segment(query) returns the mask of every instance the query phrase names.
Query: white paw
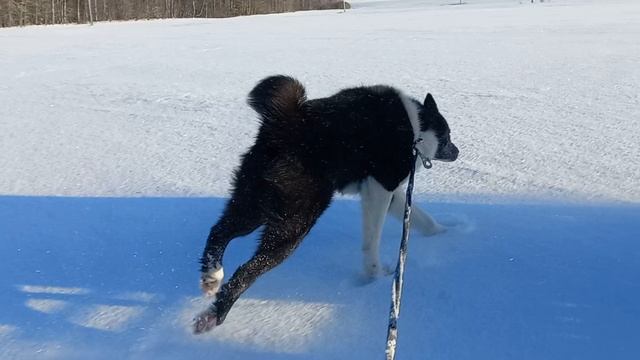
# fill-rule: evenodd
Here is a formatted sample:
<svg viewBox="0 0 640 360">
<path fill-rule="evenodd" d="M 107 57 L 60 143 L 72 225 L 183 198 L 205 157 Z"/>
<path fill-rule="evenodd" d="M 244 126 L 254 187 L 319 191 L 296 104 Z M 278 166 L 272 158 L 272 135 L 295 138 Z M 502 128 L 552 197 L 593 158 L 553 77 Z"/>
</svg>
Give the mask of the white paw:
<svg viewBox="0 0 640 360">
<path fill-rule="evenodd" d="M 379 276 L 384 269 L 383 268 L 379 262 L 371 262 L 365 261 L 364 266 L 364 273 L 366 277 L 371 278 L 375 278 Z"/>
<path fill-rule="evenodd" d="M 216 295 L 222 284 L 222 281 L 224 277 L 224 271 L 222 266 L 219 266 L 211 270 L 206 273 L 203 273 L 201 277 L 200 284 L 202 290 L 205 296 L 212 297 Z"/>
<path fill-rule="evenodd" d="M 432 236 L 441 233 L 446 232 L 447 228 L 444 226 L 434 222 L 433 226 L 431 226 L 427 228 L 421 228 L 420 231 L 424 236 Z"/>
<path fill-rule="evenodd" d="M 383 267 L 383 272 L 384 276 L 387 276 L 395 274 L 395 268 L 388 264 L 385 264 Z"/>
</svg>

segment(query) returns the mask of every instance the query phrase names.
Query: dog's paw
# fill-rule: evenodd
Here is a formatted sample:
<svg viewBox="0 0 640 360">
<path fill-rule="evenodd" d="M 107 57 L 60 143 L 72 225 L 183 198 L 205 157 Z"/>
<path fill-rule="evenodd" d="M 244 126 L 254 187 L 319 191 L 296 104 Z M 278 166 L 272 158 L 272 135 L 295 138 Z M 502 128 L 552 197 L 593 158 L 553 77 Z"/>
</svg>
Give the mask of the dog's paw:
<svg viewBox="0 0 640 360">
<path fill-rule="evenodd" d="M 207 310 L 198 315 L 194 320 L 193 329 L 194 334 L 201 334 L 209 331 L 218 325 L 218 318 L 214 310 L 215 309 L 207 309 Z"/>
<path fill-rule="evenodd" d="M 222 284 L 224 276 L 223 266 L 219 265 L 205 273 L 202 273 L 200 281 L 200 285 L 204 295 L 208 297 L 212 297 L 216 295 Z"/>
<path fill-rule="evenodd" d="M 389 276 L 394 274 L 396 269 L 392 266 L 388 264 L 384 264 L 382 270 L 382 274 L 385 276 Z"/>
<path fill-rule="evenodd" d="M 372 280 L 376 278 L 381 275 L 384 271 L 384 269 L 379 262 L 374 262 L 370 263 L 365 261 L 364 268 L 364 277 Z"/>
<path fill-rule="evenodd" d="M 446 232 L 448 228 L 438 223 L 434 223 L 433 226 L 429 226 L 428 228 L 421 228 L 420 231 L 424 236 L 431 236 Z"/>
</svg>

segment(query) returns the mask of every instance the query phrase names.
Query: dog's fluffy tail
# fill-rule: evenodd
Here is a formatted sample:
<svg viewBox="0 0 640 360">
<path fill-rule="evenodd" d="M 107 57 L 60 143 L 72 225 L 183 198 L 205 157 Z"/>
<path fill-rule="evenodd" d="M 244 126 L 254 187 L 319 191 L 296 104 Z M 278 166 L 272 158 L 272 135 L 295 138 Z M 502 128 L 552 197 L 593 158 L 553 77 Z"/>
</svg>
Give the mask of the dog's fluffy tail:
<svg viewBox="0 0 640 360">
<path fill-rule="evenodd" d="M 292 77 L 281 75 L 276 75 L 265 78 L 258 83 L 249 94 L 248 99 L 248 103 L 261 117 L 262 123 L 272 125 L 284 125 L 293 121 L 300 120 L 303 116 L 303 109 L 306 98 L 306 94 L 304 86 L 298 81 Z"/>
</svg>

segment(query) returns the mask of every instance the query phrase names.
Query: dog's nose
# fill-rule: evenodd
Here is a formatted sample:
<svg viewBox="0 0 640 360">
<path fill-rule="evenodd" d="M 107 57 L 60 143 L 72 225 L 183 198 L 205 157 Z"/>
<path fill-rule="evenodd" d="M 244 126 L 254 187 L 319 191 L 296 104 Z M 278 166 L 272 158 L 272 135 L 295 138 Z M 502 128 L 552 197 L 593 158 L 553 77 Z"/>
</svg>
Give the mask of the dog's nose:
<svg viewBox="0 0 640 360">
<path fill-rule="evenodd" d="M 459 150 L 452 142 L 451 145 L 452 149 L 451 154 L 451 161 L 455 161 L 457 158 L 459 154 Z"/>
</svg>

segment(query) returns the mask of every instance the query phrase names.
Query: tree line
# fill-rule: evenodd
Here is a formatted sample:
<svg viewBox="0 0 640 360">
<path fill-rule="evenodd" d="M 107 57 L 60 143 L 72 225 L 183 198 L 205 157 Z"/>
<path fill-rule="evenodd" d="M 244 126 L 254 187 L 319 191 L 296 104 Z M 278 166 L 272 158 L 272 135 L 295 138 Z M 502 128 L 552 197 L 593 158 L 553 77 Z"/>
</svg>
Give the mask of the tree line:
<svg viewBox="0 0 640 360">
<path fill-rule="evenodd" d="M 52 24 L 85 23 L 96 21 L 129 20 L 170 18 L 208 18 L 223 17 L 308 10 L 343 8 L 343 0 L 0 0 L 0 27 Z"/>
</svg>

